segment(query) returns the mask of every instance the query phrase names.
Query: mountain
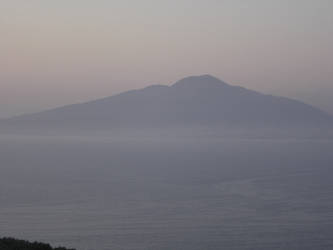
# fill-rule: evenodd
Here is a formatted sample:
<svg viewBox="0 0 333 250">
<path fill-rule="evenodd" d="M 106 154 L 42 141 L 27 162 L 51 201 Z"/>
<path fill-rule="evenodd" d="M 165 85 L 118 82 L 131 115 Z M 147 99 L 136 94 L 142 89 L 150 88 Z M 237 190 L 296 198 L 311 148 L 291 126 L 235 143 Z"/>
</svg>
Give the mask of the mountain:
<svg viewBox="0 0 333 250">
<path fill-rule="evenodd" d="M 332 126 L 333 122 L 332 116 L 314 107 L 296 100 L 264 94 L 241 87 L 230 85 L 210 75 L 187 77 L 170 86 L 156 85 L 137 90 L 133 90 L 109 97 L 85 103 L 70 105 L 38 113 L 15 117 L 1 122 L 0 127 L 9 127 L 13 129 L 42 128 L 104 129 L 119 128 L 137 128 L 186 127 L 196 126 L 211 127 L 304 127 Z"/>
</svg>

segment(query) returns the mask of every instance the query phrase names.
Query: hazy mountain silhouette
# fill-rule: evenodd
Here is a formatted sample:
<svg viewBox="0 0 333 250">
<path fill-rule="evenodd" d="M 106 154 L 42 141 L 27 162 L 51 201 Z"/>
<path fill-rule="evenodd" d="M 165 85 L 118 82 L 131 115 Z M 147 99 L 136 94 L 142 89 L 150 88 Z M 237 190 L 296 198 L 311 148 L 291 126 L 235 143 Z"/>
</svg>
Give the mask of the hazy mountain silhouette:
<svg viewBox="0 0 333 250">
<path fill-rule="evenodd" d="M 210 75 L 187 77 L 170 86 L 156 85 L 150 86 L 143 89 L 129 91 L 109 97 L 85 103 L 71 105 L 34 114 L 20 116 L 2 121 L 1 126 L 15 128 L 26 128 L 30 127 L 39 128 L 45 127 L 50 128 L 84 128 L 105 129 L 109 128 L 168 127 L 190 126 L 235 127 L 255 127 L 324 126 L 332 123 L 332 116 L 314 107 L 292 99 L 267 95 L 241 87 L 230 85 Z"/>
</svg>

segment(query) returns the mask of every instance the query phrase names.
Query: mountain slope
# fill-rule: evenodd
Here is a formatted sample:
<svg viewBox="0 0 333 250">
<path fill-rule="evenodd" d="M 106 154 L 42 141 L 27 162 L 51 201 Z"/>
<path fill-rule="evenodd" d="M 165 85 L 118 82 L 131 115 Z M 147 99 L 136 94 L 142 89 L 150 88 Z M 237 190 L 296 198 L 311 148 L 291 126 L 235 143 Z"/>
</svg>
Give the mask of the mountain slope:
<svg viewBox="0 0 333 250">
<path fill-rule="evenodd" d="M 332 123 L 332 117 L 317 108 L 292 99 L 267 95 L 240 87 L 227 84 L 216 78 L 208 75 L 186 77 L 171 86 L 155 85 L 138 90 L 134 90 L 106 98 L 85 103 L 71 105 L 31 115 L 25 115 L 6 120 L 2 125 L 14 128 L 26 128 L 30 127 L 39 128 L 45 127 L 50 128 L 85 128 L 104 129 L 113 128 L 162 127 L 197 126 L 224 126 L 241 127 L 258 126 L 262 127 L 301 126 L 325 126 Z"/>
</svg>

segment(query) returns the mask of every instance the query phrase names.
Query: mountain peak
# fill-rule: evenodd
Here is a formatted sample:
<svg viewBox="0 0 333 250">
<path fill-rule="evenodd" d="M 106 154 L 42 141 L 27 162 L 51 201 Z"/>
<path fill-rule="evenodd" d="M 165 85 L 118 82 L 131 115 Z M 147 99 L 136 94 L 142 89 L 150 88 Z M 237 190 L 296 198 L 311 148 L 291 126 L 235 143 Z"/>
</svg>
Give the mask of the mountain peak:
<svg viewBox="0 0 333 250">
<path fill-rule="evenodd" d="M 213 76 L 206 74 L 207 75 L 191 76 L 187 77 L 180 80 L 171 86 L 177 88 L 197 87 L 206 87 L 210 86 L 219 87 L 228 85 L 228 84 Z"/>
</svg>

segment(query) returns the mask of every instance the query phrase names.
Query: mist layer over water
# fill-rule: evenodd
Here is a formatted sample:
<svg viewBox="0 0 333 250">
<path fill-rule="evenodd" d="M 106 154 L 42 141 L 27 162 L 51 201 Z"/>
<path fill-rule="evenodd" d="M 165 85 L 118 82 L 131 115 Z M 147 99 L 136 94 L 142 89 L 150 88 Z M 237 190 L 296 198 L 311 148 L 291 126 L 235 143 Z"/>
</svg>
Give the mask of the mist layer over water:
<svg viewBox="0 0 333 250">
<path fill-rule="evenodd" d="M 160 249 L 164 250 L 241 249 L 333 249 L 333 163 L 333 140 L 297 139 L 247 139 L 188 137 L 171 138 L 161 137 L 119 138 L 111 137 L 0 136 L 0 235 L 49 242 L 54 245 L 62 245 L 83 250 L 101 250 Z"/>
</svg>

